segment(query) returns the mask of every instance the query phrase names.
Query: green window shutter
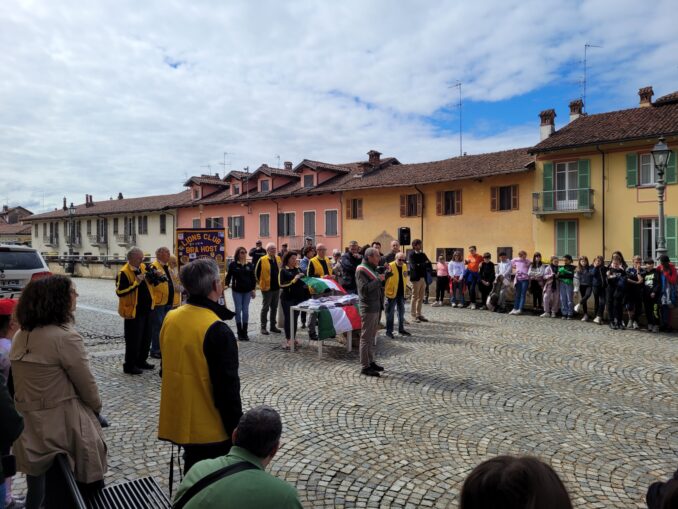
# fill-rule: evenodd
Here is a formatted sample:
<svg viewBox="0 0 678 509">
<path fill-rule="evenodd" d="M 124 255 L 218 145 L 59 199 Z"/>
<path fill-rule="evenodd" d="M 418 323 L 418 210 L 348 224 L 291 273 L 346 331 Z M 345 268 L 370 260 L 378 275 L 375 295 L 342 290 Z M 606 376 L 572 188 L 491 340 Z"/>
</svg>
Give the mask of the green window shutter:
<svg viewBox="0 0 678 509">
<path fill-rule="evenodd" d="M 640 218 L 633 218 L 633 252 L 634 256 L 637 255 L 641 255 L 642 257 L 641 250 L 642 250 L 641 245 L 640 232 L 641 226 L 641 222 Z"/>
<path fill-rule="evenodd" d="M 633 153 L 626 154 L 626 177 L 627 187 L 631 188 L 637 186 L 638 179 L 638 175 L 637 154 Z"/>
<path fill-rule="evenodd" d="M 665 229 L 666 245 L 668 253 L 667 253 L 672 262 L 677 261 L 678 257 L 678 217 L 666 217 L 665 221 Z"/>
<path fill-rule="evenodd" d="M 586 210 L 591 208 L 590 197 L 590 160 L 587 159 L 578 161 L 578 208 Z"/>
<path fill-rule="evenodd" d="M 567 248 L 566 246 L 567 224 L 565 221 L 556 221 L 556 256 L 561 257 L 564 255 Z"/>
<path fill-rule="evenodd" d="M 543 209 L 548 211 L 549 210 L 554 210 L 555 200 L 554 201 L 553 177 L 553 162 L 545 162 L 543 165 Z"/>
<path fill-rule="evenodd" d="M 567 252 L 565 253 L 570 255 L 576 259 L 578 255 L 577 252 L 577 221 L 567 221 Z"/>
<path fill-rule="evenodd" d="M 676 151 L 672 151 L 666 170 L 666 184 L 674 184 L 678 182 L 676 170 L 676 158 L 678 154 Z"/>
</svg>

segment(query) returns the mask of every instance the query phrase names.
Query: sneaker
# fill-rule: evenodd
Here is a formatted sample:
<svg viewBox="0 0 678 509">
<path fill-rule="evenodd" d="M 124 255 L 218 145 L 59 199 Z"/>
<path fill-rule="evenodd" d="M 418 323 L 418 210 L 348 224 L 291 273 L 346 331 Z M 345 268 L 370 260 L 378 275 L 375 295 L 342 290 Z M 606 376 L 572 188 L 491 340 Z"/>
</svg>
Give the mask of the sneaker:
<svg viewBox="0 0 678 509">
<path fill-rule="evenodd" d="M 399 333 L 399 335 L 404 336 L 412 336 L 412 334 L 405 330 L 400 330 Z"/>
<path fill-rule="evenodd" d="M 574 312 L 578 314 L 582 312 L 582 306 L 579 302 L 578 304 L 574 306 Z"/>
<path fill-rule="evenodd" d="M 573 318 L 573 316 L 572 315 L 568 315 L 567 317 L 566 315 L 566 320 L 572 320 Z"/>
<path fill-rule="evenodd" d="M 260 331 L 260 334 L 265 335 L 269 335 L 269 332 L 265 329 L 262 328 Z"/>
<path fill-rule="evenodd" d="M 638 330 L 640 328 L 638 322 L 634 320 L 632 323 L 632 327 L 634 330 Z"/>
<path fill-rule="evenodd" d="M 562 320 L 566 320 L 567 316 L 566 315 L 562 315 L 561 318 Z"/>
<path fill-rule="evenodd" d="M 436 301 L 430 306 L 435 307 L 440 307 L 441 305 L 442 304 L 438 301 Z"/>
<path fill-rule="evenodd" d="M 414 323 L 422 323 L 422 322 L 419 317 L 415 317 L 417 318 L 414 318 Z"/>
<path fill-rule="evenodd" d="M 383 372 L 385 368 L 379 365 L 374 362 L 373 361 L 370 365 L 370 368 L 378 372 Z"/>
<path fill-rule="evenodd" d="M 618 330 L 619 328 L 615 320 L 609 322 L 609 327 L 613 330 Z"/>
<path fill-rule="evenodd" d="M 419 316 L 418 319 L 421 322 L 429 322 L 429 320 L 422 316 Z"/>
<path fill-rule="evenodd" d="M 363 375 L 373 377 L 380 377 L 380 373 L 379 372 L 374 370 L 370 367 L 366 368 L 362 368 L 361 373 Z"/>
<path fill-rule="evenodd" d="M 513 309 L 507 314 L 512 315 L 513 315 L 517 312 L 515 311 L 517 310 Z"/>
<path fill-rule="evenodd" d="M 557 318 L 557 314 L 556 312 L 552 312 L 551 314 L 551 318 Z"/>
<path fill-rule="evenodd" d="M 514 310 L 516 311 L 512 314 L 517 315 L 522 315 L 522 310 L 518 309 L 519 310 Z"/>
<path fill-rule="evenodd" d="M 597 316 L 593 319 L 593 322 L 599 325 L 603 324 L 602 323 L 601 317 Z"/>
<path fill-rule="evenodd" d="M 471 303 L 469 306 L 469 309 L 474 310 L 476 309 L 476 305 L 475 303 Z"/>
<path fill-rule="evenodd" d="M 424 299 L 423 304 L 427 305 L 429 304 L 429 300 L 428 299 Z"/>
<path fill-rule="evenodd" d="M 547 312 L 545 312 L 539 316 L 542 318 L 550 317 L 550 314 Z"/>
<path fill-rule="evenodd" d="M 386 332 L 385 335 L 390 338 L 393 339 L 394 339 L 394 334 L 391 332 Z"/>
<path fill-rule="evenodd" d="M 659 333 L 660 331 L 660 329 L 658 325 L 654 325 L 653 328 L 652 332 L 655 333 Z"/>
<path fill-rule="evenodd" d="M 589 321 L 589 317 L 588 315 L 584 315 L 581 320 L 583 322 L 587 322 Z"/>
</svg>

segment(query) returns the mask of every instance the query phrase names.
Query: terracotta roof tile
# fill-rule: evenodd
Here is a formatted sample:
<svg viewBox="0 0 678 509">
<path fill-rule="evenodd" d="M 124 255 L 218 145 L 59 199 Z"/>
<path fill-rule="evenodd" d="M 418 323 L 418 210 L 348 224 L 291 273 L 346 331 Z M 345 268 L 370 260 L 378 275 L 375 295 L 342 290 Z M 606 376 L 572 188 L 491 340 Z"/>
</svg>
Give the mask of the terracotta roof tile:
<svg viewBox="0 0 678 509">
<path fill-rule="evenodd" d="M 150 196 L 134 198 L 104 200 L 102 201 L 94 201 L 92 206 L 87 207 L 84 203 L 76 206 L 75 216 L 89 216 L 109 214 L 154 211 L 176 208 L 191 201 L 191 194 L 190 190 L 186 190 L 179 193 L 174 194 Z M 68 217 L 68 211 L 61 209 L 24 218 L 22 220 L 26 222 L 45 219 L 56 219 Z"/>
<path fill-rule="evenodd" d="M 289 170 L 269 167 L 267 164 L 263 164 L 251 175 L 253 176 L 258 173 L 262 173 L 268 176 L 282 176 L 286 177 L 299 178 L 299 176 L 293 170 Z"/>
<path fill-rule="evenodd" d="M 671 93 L 663 96 L 657 99 L 654 103 L 655 106 L 659 106 L 667 104 L 670 104 L 678 102 L 678 91 Z"/>
<path fill-rule="evenodd" d="M 671 135 L 678 134 L 678 103 L 671 103 L 668 99 L 661 103 L 657 102 L 650 106 L 590 115 L 580 117 L 554 133 L 529 150 L 532 154 L 567 148 L 659 137 L 661 135 Z"/>
<path fill-rule="evenodd" d="M 186 181 L 184 185 L 187 186 L 192 183 L 199 184 L 207 184 L 221 186 L 228 186 L 229 184 L 219 177 L 212 175 L 202 175 L 200 176 L 192 176 Z"/>
<path fill-rule="evenodd" d="M 31 225 L 29 224 L 25 225 L 20 223 L 8 224 L 0 223 L 0 235 L 31 235 Z"/>
</svg>

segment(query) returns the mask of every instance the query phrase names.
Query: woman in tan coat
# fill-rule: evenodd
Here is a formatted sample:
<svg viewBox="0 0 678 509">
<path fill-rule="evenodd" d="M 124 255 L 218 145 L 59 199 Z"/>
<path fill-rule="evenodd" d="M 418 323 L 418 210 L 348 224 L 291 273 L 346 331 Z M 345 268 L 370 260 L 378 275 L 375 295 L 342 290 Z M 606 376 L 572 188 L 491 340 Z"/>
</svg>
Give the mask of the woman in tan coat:
<svg viewBox="0 0 678 509">
<path fill-rule="evenodd" d="M 97 386 L 91 371 L 83 340 L 74 327 L 73 320 L 77 294 L 71 280 L 64 276 L 55 275 L 30 282 L 24 290 L 16 308 L 16 314 L 21 330 L 15 335 L 10 353 L 15 389 L 16 408 L 23 415 L 25 423 L 24 432 L 14 445 L 18 470 L 27 474 L 28 492 L 26 508 L 39 507 L 44 498 L 45 507 L 58 507 L 62 484 L 54 458 L 61 453 L 66 455 L 82 490 L 100 489 L 106 470 L 106 447 L 98 417 L 102 405 Z"/>
</svg>

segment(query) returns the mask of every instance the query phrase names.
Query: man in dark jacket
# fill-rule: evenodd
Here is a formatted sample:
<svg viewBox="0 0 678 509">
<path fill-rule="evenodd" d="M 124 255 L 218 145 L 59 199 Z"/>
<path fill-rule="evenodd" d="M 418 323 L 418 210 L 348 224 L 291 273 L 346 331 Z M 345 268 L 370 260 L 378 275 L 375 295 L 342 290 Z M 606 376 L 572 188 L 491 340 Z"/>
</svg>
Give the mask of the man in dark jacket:
<svg viewBox="0 0 678 509">
<path fill-rule="evenodd" d="M 412 243 L 413 250 L 408 254 L 408 267 L 410 275 L 410 279 L 413 288 L 411 306 L 411 314 L 416 323 L 423 322 L 429 321 L 423 317 L 421 309 L 424 298 L 427 276 L 430 276 L 430 272 L 431 263 L 427 256 L 422 250 L 422 241 L 416 238 Z"/>
<path fill-rule="evenodd" d="M 184 469 L 186 473 L 196 461 L 225 455 L 230 451 L 232 433 L 242 415 L 240 391 L 238 348 L 235 336 L 224 320 L 233 318 L 234 313 L 218 303 L 223 291 L 218 265 L 213 259 L 201 258 L 182 267 L 180 275 L 182 284 L 189 296 L 187 304 L 169 312 L 166 317 L 160 334 L 160 343 L 163 354 L 163 364 L 158 437 L 184 447 Z"/>
<path fill-rule="evenodd" d="M 251 259 L 252 265 L 254 267 L 256 267 L 258 260 L 262 257 L 266 255 L 266 250 L 263 246 L 261 240 L 257 240 L 254 247 L 249 250 L 249 255 Z"/>
<path fill-rule="evenodd" d="M 384 368 L 375 363 L 375 340 L 379 325 L 379 318 L 383 305 L 384 298 L 383 281 L 392 275 L 388 264 L 384 269 L 385 273 L 378 273 L 378 268 L 381 256 L 378 250 L 374 248 L 367 248 L 364 254 L 364 260 L 356 270 L 356 277 L 357 287 L 360 304 L 360 311 L 362 326 L 360 341 L 360 359 L 362 367 L 361 374 L 368 376 L 379 377 Z"/>
<path fill-rule="evenodd" d="M 357 293 L 356 278 L 356 270 L 362 261 L 362 257 L 359 252 L 360 247 L 357 241 L 351 241 L 349 244 L 349 250 L 342 255 L 340 260 L 341 268 L 341 284 L 346 291 L 350 293 Z"/>
<path fill-rule="evenodd" d="M 7 451 L 15 440 L 21 435 L 24 426 L 22 417 L 16 410 L 14 406 L 13 400 L 9 392 L 3 376 L 0 373 L 0 451 Z M 2 468 L 2 463 L 0 463 L 0 497 L 1 495 L 0 503 L 4 504 L 5 496 L 5 475 L 13 475 L 15 472 L 4 472 Z"/>
</svg>

